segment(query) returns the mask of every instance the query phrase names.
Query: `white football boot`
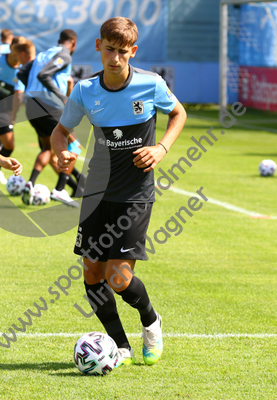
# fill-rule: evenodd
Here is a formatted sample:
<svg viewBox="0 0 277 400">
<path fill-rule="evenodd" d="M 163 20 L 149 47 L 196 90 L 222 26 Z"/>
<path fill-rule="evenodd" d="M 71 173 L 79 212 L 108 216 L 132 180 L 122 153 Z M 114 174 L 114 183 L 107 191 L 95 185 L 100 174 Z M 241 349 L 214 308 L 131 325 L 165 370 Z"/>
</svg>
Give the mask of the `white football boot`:
<svg viewBox="0 0 277 400">
<path fill-rule="evenodd" d="M 78 208 L 79 207 L 79 203 L 75 201 L 69 196 L 68 192 L 64 189 L 61 191 L 59 191 L 55 189 L 53 189 L 50 195 L 50 198 L 53 200 L 59 201 L 69 206 Z"/>
</svg>

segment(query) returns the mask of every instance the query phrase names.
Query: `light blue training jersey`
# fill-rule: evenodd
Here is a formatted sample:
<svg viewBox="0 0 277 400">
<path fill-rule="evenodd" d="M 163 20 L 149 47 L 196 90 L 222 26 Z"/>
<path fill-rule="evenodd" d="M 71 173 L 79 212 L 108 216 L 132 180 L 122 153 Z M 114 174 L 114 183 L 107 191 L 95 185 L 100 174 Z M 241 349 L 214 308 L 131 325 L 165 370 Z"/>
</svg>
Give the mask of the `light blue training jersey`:
<svg viewBox="0 0 277 400">
<path fill-rule="evenodd" d="M 134 157 L 133 152 L 140 147 L 155 145 L 156 119 L 156 113 L 159 109 L 165 114 L 169 114 L 175 107 L 177 100 L 168 88 L 165 81 L 157 74 L 130 66 L 130 74 L 124 85 L 119 90 L 111 90 L 105 86 L 103 78 L 103 70 L 97 73 L 89 79 L 78 82 L 74 88 L 67 102 L 60 121 L 62 125 L 69 129 L 76 127 L 85 114 L 94 127 L 95 143 L 94 154 L 90 162 L 88 181 L 93 183 L 86 186 L 90 193 L 104 192 L 103 200 L 119 202 L 135 202 L 154 201 L 154 175 L 153 171 L 145 173 L 142 169 L 136 167 L 133 162 Z"/>
<path fill-rule="evenodd" d="M 38 76 L 42 69 L 51 61 L 51 63 L 54 68 L 55 73 L 53 75 L 49 74 L 54 85 L 64 96 L 67 92 L 68 81 L 71 71 L 71 57 L 68 51 L 65 51 L 64 46 L 60 45 L 61 46 L 54 46 L 45 51 L 38 54 L 33 63 L 29 74 L 27 87 L 26 90 L 26 96 L 30 96 L 39 99 L 43 102 L 57 108 L 63 108 L 63 102 L 50 90 L 44 85 L 41 82 L 38 78 Z M 69 58 L 70 63 L 67 62 Z"/>
<path fill-rule="evenodd" d="M 13 94 L 15 90 L 24 91 L 25 87 L 21 81 L 17 79 L 17 73 L 19 69 L 20 68 L 14 68 L 10 66 L 7 62 L 7 55 L 0 55 L 0 98 L 4 98 Z"/>
</svg>

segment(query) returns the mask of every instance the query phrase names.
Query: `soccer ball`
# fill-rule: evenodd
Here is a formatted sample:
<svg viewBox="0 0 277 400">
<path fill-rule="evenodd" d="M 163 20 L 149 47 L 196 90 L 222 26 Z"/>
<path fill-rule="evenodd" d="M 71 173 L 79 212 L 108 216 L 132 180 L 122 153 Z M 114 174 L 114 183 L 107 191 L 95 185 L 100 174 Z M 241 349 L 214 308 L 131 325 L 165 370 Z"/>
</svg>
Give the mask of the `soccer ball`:
<svg viewBox="0 0 277 400">
<path fill-rule="evenodd" d="M 73 357 L 75 364 L 80 371 L 85 374 L 92 375 L 106 375 L 114 369 L 118 360 L 118 349 L 116 344 L 112 338 L 105 333 L 97 332 L 92 332 L 83 335 L 76 343 L 74 347 L 73 353 Z"/>
<path fill-rule="evenodd" d="M 274 161 L 270 160 L 263 160 L 259 165 L 259 172 L 261 176 L 272 176 L 275 172 L 276 168 L 276 164 Z"/>
<path fill-rule="evenodd" d="M 6 184 L 6 188 L 10 195 L 13 196 L 19 196 L 24 188 L 26 183 L 25 179 L 21 176 L 20 175 L 16 176 L 13 175 L 9 177 L 7 182 Z"/>
<path fill-rule="evenodd" d="M 34 187 L 34 193 L 32 201 L 32 205 L 43 205 L 49 202 L 50 202 L 50 192 L 48 188 L 44 185 L 40 184 L 36 184 Z"/>
</svg>

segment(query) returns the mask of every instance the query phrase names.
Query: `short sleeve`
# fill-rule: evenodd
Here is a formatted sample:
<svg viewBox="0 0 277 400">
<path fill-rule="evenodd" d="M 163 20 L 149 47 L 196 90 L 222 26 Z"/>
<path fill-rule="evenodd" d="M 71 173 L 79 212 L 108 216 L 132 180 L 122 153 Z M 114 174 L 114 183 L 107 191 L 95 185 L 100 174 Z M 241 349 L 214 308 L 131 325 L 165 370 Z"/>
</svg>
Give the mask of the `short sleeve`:
<svg viewBox="0 0 277 400">
<path fill-rule="evenodd" d="M 76 127 L 81 121 L 84 115 L 86 114 L 85 109 L 83 105 L 81 93 L 81 87 L 79 81 L 73 89 L 67 101 L 60 119 L 60 123 L 67 128 L 72 129 Z"/>
<path fill-rule="evenodd" d="M 154 106 L 165 114 L 169 114 L 174 108 L 177 102 L 177 99 L 173 93 L 171 92 L 166 83 L 162 78 L 161 76 L 157 75 L 156 88 L 154 102 Z"/>
</svg>

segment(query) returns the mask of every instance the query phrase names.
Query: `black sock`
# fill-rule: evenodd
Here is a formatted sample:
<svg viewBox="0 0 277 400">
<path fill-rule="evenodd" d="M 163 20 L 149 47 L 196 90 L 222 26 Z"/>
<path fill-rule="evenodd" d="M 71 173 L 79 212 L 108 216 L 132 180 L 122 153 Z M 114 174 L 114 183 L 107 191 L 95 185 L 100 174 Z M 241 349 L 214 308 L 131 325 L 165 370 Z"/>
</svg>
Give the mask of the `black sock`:
<svg viewBox="0 0 277 400">
<path fill-rule="evenodd" d="M 9 157 L 13 151 L 14 150 L 9 150 L 3 147 L 2 147 L 0 151 L 0 153 L 2 156 Z"/>
<path fill-rule="evenodd" d="M 78 183 L 77 185 L 77 183 L 70 175 L 69 177 L 66 183 L 67 183 L 67 185 L 71 187 L 74 191 L 76 191 Z"/>
<path fill-rule="evenodd" d="M 76 179 L 78 181 L 80 177 L 80 172 L 74 167 L 71 173 Z"/>
<path fill-rule="evenodd" d="M 116 293 L 121 296 L 123 300 L 131 306 L 139 311 L 141 320 L 143 326 L 146 327 L 150 326 L 154 322 L 155 322 L 157 317 L 155 311 L 154 311 L 149 298 L 145 287 L 143 283 L 140 279 L 135 276 L 133 276 L 131 281 L 129 285 L 126 289 L 121 292 Z"/>
<path fill-rule="evenodd" d="M 31 174 L 31 176 L 29 180 L 30 181 L 31 181 L 33 185 L 34 185 L 37 178 L 40 173 L 41 172 L 35 169 L 34 168 Z"/>
<path fill-rule="evenodd" d="M 57 184 L 56 185 L 56 190 L 58 191 L 62 191 L 64 189 L 69 177 L 70 176 L 62 172 L 60 172 Z"/>
<path fill-rule="evenodd" d="M 106 280 L 101 280 L 101 282 L 93 285 L 90 285 L 84 282 L 86 290 L 87 295 L 89 299 L 93 304 L 91 305 L 101 323 L 102 323 L 107 333 L 116 343 L 119 348 L 125 348 L 130 349 L 129 343 L 123 328 L 117 311 L 116 302 L 113 294 L 111 289 L 108 285 Z"/>
</svg>

